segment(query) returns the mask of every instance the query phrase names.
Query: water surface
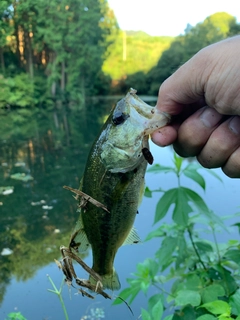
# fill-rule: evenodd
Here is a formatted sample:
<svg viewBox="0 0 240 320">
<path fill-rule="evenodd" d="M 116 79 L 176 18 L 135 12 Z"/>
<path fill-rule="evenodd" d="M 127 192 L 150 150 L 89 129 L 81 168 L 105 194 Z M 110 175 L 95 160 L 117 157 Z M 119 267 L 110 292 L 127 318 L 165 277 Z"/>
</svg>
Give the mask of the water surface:
<svg viewBox="0 0 240 320">
<path fill-rule="evenodd" d="M 64 107 L 50 111 L 33 109 L 24 109 L 0 112 L 0 186 L 8 187 L 14 192 L 7 195 L 0 195 L 0 253 L 4 248 L 12 250 L 12 255 L 0 255 L 0 319 L 5 319 L 8 313 L 19 310 L 29 320 L 58 319 L 65 319 L 57 296 L 47 291 L 52 287 L 46 275 L 50 275 L 57 287 L 60 286 L 63 277 L 53 260 L 60 257 L 59 250 L 60 245 L 67 245 L 72 230 L 78 216 L 76 212 L 77 204 L 70 192 L 62 188 L 64 184 L 77 189 L 82 174 L 90 147 L 113 104 L 116 99 L 87 101 L 87 108 L 79 108 L 68 110 Z M 98 319 L 90 316 L 95 308 L 102 308 L 106 319 L 135 319 L 139 316 L 141 307 L 147 308 L 146 298 L 141 294 L 132 306 L 134 318 L 125 305 L 112 307 L 110 301 L 98 296 L 92 301 L 87 298 L 76 294 L 77 290 L 73 288 L 69 289 L 65 284 L 63 291 L 63 297 L 70 319 Z M 221 216 L 239 211 L 239 180 L 230 179 L 224 176 L 220 170 L 216 170 L 224 181 L 223 185 L 207 173 L 203 173 L 207 183 L 207 189 L 205 194 L 192 182 L 182 180 L 187 186 L 202 194 L 208 205 Z M 134 246 L 125 246 L 120 249 L 117 255 L 115 264 L 123 289 L 127 286 L 126 278 L 134 271 L 136 264 L 148 257 L 152 257 L 159 246 L 159 239 Z M 155 194 L 153 198 L 144 198 L 137 217 L 135 225 L 142 240 L 152 230 L 155 208 L 159 195 Z M 160 175 L 146 174 L 146 184 L 153 189 L 161 187 L 166 190 L 177 185 L 174 177 L 170 175 Z M 151 149 L 157 163 L 168 165 L 172 162 L 172 148 L 166 148 L 161 149 L 152 144 Z M 232 233 L 224 235 L 224 239 L 233 238 L 239 238 L 234 227 Z M 85 271 L 77 267 L 79 277 L 84 278 L 88 277 Z M 91 253 L 85 259 L 86 264 L 91 265 Z M 12 179 L 19 176 L 20 180 Z M 170 217 L 164 219 L 170 221 Z"/>
</svg>

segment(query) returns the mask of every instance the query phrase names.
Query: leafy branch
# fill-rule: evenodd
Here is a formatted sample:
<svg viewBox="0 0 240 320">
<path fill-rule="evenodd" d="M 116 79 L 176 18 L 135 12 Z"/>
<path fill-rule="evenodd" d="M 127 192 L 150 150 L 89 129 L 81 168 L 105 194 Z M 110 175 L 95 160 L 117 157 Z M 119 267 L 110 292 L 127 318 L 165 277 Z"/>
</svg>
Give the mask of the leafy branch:
<svg viewBox="0 0 240 320">
<path fill-rule="evenodd" d="M 170 320 L 211 320 L 215 319 L 224 320 L 235 319 L 240 320 L 240 242 L 236 240 L 231 240 L 227 243 L 222 244 L 218 242 L 215 234 L 217 227 L 222 231 L 228 231 L 223 220 L 208 207 L 201 195 L 194 190 L 182 185 L 182 177 L 184 176 L 193 181 L 204 191 L 206 190 L 206 183 L 202 175 L 198 171 L 203 168 L 195 162 L 185 165 L 183 159 L 174 154 L 173 167 L 157 165 L 151 167 L 148 172 L 154 174 L 175 174 L 177 186 L 165 191 L 161 188 L 153 190 L 146 186 L 145 195 L 151 198 L 154 191 L 162 193 L 156 206 L 154 224 L 160 223 L 167 214 L 172 214 L 172 223 L 168 224 L 162 221 L 159 227 L 149 233 L 145 240 L 145 242 L 157 237 L 162 239 L 160 247 L 156 252 L 154 258 L 149 258 L 137 265 L 137 271 L 132 278 L 127 279 L 128 285 L 119 295 L 131 304 L 141 291 L 147 296 L 152 285 L 161 292 L 150 297 L 147 310 L 141 309 L 141 316 L 143 320 L 153 320 L 157 319 Z M 213 241 L 204 240 L 202 230 L 197 229 L 199 223 L 212 231 Z M 169 293 L 165 288 L 166 284 L 171 281 L 172 285 Z M 220 181 L 222 180 L 212 171 L 207 171 Z M 120 299 L 113 304 L 121 303 Z M 239 228 L 240 224 L 234 223 Z"/>
</svg>

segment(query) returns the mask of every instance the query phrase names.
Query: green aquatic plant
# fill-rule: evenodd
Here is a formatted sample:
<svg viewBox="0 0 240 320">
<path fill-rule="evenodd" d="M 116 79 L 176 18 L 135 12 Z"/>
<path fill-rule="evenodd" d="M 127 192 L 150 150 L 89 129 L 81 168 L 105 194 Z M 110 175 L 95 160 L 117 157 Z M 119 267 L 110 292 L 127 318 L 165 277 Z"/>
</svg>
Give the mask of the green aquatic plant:
<svg viewBox="0 0 240 320">
<path fill-rule="evenodd" d="M 163 223 L 148 234 L 146 241 L 156 238 L 161 238 L 161 243 L 153 258 L 149 258 L 137 265 L 137 270 L 131 278 L 127 279 L 129 286 L 120 293 L 120 297 L 131 304 L 138 294 L 142 291 L 148 298 L 148 310 L 141 309 L 141 319 L 146 320 L 212 320 L 216 319 L 223 320 L 235 319 L 240 320 L 240 241 L 232 239 L 225 243 L 218 243 L 216 231 L 228 231 L 225 221 L 226 219 L 239 216 L 239 212 L 231 216 L 221 218 L 210 210 L 200 194 L 182 184 L 183 175 L 193 181 L 205 192 L 206 186 L 204 178 L 198 171 L 203 168 L 195 163 L 189 163 L 185 165 L 183 159 L 174 154 L 174 167 L 155 165 L 147 171 L 155 174 L 172 173 L 176 174 L 177 187 L 166 190 L 161 189 L 151 190 L 147 187 L 144 195 L 151 198 L 154 192 L 162 193 L 156 207 L 154 224 L 158 223 L 168 214 L 172 214 L 172 223 Z M 210 232 L 212 240 L 206 240 L 203 235 Z M 220 179 L 213 171 L 207 171 L 218 179 Z M 123 303 L 120 299 L 116 299 L 113 304 Z M 158 294 L 151 295 L 153 287 Z"/>
<path fill-rule="evenodd" d="M 6 319 L 4 320 L 28 320 L 20 313 L 22 312 L 13 312 L 8 314 Z"/>
<path fill-rule="evenodd" d="M 48 291 L 53 293 L 57 295 L 60 301 L 64 314 L 66 320 L 69 320 L 68 314 L 62 297 L 62 289 L 65 282 L 64 277 L 63 279 L 60 286 L 60 290 L 59 288 L 58 290 L 50 276 L 48 275 L 47 274 L 48 279 L 50 282 L 54 290 L 50 289 L 48 289 Z"/>
</svg>

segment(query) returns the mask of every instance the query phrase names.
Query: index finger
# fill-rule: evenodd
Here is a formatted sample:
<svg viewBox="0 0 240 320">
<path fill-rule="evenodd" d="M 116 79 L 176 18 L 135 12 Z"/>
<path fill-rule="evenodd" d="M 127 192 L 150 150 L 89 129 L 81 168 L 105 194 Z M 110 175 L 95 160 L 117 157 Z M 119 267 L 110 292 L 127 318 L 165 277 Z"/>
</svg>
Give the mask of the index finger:
<svg viewBox="0 0 240 320">
<path fill-rule="evenodd" d="M 206 70 L 206 63 L 205 59 L 199 59 L 198 53 L 187 62 L 183 65 L 173 74 L 166 80 L 164 81 L 159 90 L 157 105 L 157 108 L 162 111 L 174 115 L 179 114 L 184 106 L 193 103 L 198 102 L 204 98 L 204 93 L 202 77 L 203 79 L 203 70 Z"/>
</svg>

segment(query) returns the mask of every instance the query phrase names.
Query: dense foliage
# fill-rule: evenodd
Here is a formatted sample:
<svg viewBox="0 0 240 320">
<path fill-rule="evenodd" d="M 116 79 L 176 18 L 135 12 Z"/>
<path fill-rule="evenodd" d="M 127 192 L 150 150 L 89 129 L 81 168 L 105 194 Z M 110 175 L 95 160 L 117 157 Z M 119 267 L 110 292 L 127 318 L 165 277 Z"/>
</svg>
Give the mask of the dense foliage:
<svg viewBox="0 0 240 320">
<path fill-rule="evenodd" d="M 63 100 L 80 103 L 87 94 L 94 94 L 107 90 L 110 79 L 105 77 L 101 70 L 107 47 L 112 41 L 112 35 L 116 33 L 118 29 L 114 14 L 109 8 L 106 0 L 59 0 L 44 0 L 40 1 L 34 0 L 2 0 L 0 4 L 0 70 L 1 92 L 0 108 L 7 105 L 28 106 L 38 103 L 49 101 Z"/>
<path fill-rule="evenodd" d="M 152 37 L 143 32 L 123 31 L 119 30 L 114 13 L 108 6 L 107 0 L 54 0 L 50 1 L 46 0 L 2 0 L 0 4 L 0 85 L 1 89 L 0 108 L 11 106 L 23 107 L 37 105 L 53 105 L 56 101 L 78 104 L 84 102 L 86 96 L 93 95 L 106 95 L 110 93 L 118 93 L 123 94 L 131 87 L 136 88 L 140 94 L 151 94 L 156 95 L 160 84 L 178 68 L 198 51 L 205 46 L 230 36 L 240 33 L 240 25 L 234 17 L 224 12 L 213 14 L 195 26 L 188 25 L 184 34 L 175 38 L 167 37 Z"/>
<path fill-rule="evenodd" d="M 162 53 L 156 65 L 148 72 L 143 72 L 130 75 L 120 83 L 119 88 L 120 91 L 125 92 L 130 86 L 138 89 L 139 94 L 140 93 L 157 95 L 160 84 L 185 62 L 201 49 L 208 45 L 226 38 L 240 33 L 240 24 L 236 22 L 236 18 L 224 12 L 219 12 L 208 17 L 202 22 L 193 27 L 189 25 L 187 27 L 184 34 L 177 37 L 171 43 L 170 47 Z M 146 71 L 142 69 L 139 69 L 139 71 Z"/>
<path fill-rule="evenodd" d="M 127 279 L 129 286 L 120 293 L 120 297 L 131 303 L 141 291 L 148 297 L 148 310 L 141 309 L 141 318 L 145 320 L 212 320 L 217 319 L 221 320 L 240 319 L 240 266 L 239 239 L 232 238 L 224 243 L 217 240 L 216 232 L 220 230 L 225 232 L 231 229 L 226 226 L 225 219 L 239 216 L 239 212 L 232 216 L 220 217 L 209 208 L 198 192 L 182 185 L 182 180 L 184 176 L 195 182 L 204 190 L 206 186 L 204 178 L 198 171 L 202 167 L 195 163 L 184 165 L 183 159 L 174 155 L 174 167 L 156 165 L 150 168 L 149 172 L 156 174 L 171 173 L 176 175 L 176 187 L 168 190 L 159 189 L 155 190 L 146 189 L 145 196 L 152 197 L 152 192 L 159 192 L 163 194 L 157 203 L 154 224 L 162 223 L 146 237 L 146 241 L 156 238 L 161 239 L 161 244 L 153 258 L 147 258 L 144 262 L 137 264 L 137 271 L 131 278 Z M 172 223 L 166 223 L 162 221 L 167 214 L 172 213 Z M 121 304 L 124 300 L 116 299 L 114 304 Z M 208 172 L 219 178 L 215 173 L 209 170 Z M 239 222 L 233 225 L 239 228 Z"/>
<path fill-rule="evenodd" d="M 159 37 L 152 37 L 145 33 L 140 31 L 136 32 L 132 31 L 121 31 L 116 38 L 116 41 L 111 44 L 108 49 L 109 54 L 103 65 L 103 71 L 107 74 L 111 76 L 114 81 L 118 81 L 121 79 L 125 79 L 127 75 L 135 74 L 138 72 L 148 72 L 151 68 L 155 66 L 159 58 L 164 51 L 168 49 L 170 45 L 174 38 L 165 36 Z"/>
</svg>

